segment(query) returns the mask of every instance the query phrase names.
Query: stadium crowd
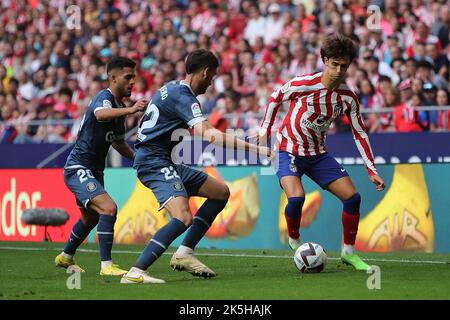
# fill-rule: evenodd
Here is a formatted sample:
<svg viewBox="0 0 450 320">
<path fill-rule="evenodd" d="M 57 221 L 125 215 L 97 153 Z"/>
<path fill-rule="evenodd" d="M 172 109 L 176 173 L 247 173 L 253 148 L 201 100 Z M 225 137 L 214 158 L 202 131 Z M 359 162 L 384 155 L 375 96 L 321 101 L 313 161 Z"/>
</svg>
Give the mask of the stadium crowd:
<svg viewBox="0 0 450 320">
<path fill-rule="evenodd" d="M 234 0 L 200 1 L 190 0 L 119 0 L 79 1 L 2 0 L 0 7 L 0 143 L 33 143 L 50 142 L 61 143 L 74 140 L 90 99 L 107 84 L 105 65 L 112 56 L 125 55 L 138 63 L 137 76 L 130 103 L 142 97 L 151 98 L 155 91 L 167 81 L 184 78 L 184 58 L 187 52 L 200 47 L 214 50 L 221 62 L 219 74 L 205 95 L 199 97 L 204 111 L 213 125 L 222 130 L 229 128 L 256 129 L 272 92 L 294 76 L 320 71 L 323 65 L 320 56 L 321 43 L 328 34 L 338 32 L 352 38 L 359 46 L 359 57 L 348 69 L 347 83 L 358 96 L 363 110 L 393 108 L 393 112 L 363 113 L 368 132 L 448 131 L 450 127 L 450 111 L 417 111 L 416 106 L 449 106 L 450 8 L 447 0 L 291 0 L 268 1 Z M 350 131 L 346 117 L 341 116 L 332 128 L 332 132 Z M 127 118 L 128 130 L 137 126 L 140 115 Z M 45 124 L 27 124 L 31 120 L 47 120 Z M 240 116 L 229 117 L 232 112 Z"/>
</svg>

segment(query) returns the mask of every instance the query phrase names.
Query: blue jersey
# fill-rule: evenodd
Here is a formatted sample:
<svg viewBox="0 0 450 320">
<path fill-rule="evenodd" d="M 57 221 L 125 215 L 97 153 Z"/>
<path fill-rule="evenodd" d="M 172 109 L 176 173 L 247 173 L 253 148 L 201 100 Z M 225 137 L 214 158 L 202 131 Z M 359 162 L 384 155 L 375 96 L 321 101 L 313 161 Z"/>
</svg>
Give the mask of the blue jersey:
<svg viewBox="0 0 450 320">
<path fill-rule="evenodd" d="M 125 116 L 106 121 L 98 121 L 95 116 L 95 112 L 101 109 L 108 108 L 120 108 L 125 106 L 116 100 L 109 89 L 103 89 L 91 101 L 85 114 L 82 120 L 75 145 L 68 158 L 65 165 L 65 169 L 75 168 L 81 166 L 89 169 L 92 171 L 103 171 L 105 166 L 105 160 L 111 144 L 113 141 L 123 139 L 125 135 Z"/>
<path fill-rule="evenodd" d="M 187 129 L 202 121 L 206 120 L 201 109 L 200 104 L 190 86 L 181 81 L 172 81 L 160 88 L 152 98 L 141 121 L 135 146 L 137 150 L 134 162 L 135 165 L 145 163 L 148 156 L 169 159 L 173 147 L 181 141 L 172 138 L 172 133 L 178 129 Z"/>
</svg>

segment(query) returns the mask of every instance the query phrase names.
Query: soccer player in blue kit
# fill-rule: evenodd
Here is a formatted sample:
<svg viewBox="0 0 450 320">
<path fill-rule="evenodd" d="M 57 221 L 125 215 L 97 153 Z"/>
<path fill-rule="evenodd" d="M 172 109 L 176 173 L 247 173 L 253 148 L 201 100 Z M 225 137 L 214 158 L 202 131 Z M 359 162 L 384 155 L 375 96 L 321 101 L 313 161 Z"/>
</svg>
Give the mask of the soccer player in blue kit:
<svg viewBox="0 0 450 320">
<path fill-rule="evenodd" d="M 130 96 L 135 77 L 135 62 L 125 57 L 114 57 L 107 65 L 107 73 L 110 87 L 102 90 L 93 97 L 83 118 L 75 145 L 66 162 L 64 169 L 64 180 L 67 186 L 75 196 L 81 212 L 81 217 L 75 224 L 63 252 L 55 258 L 56 266 L 66 268 L 71 266 L 79 271 L 84 272 L 75 262 L 74 257 L 76 250 L 96 225 L 99 244 L 101 263 L 100 275 L 121 276 L 127 272 L 112 262 L 111 254 L 117 210 L 117 206 L 105 190 L 104 185 L 103 173 L 105 166 L 105 159 L 111 145 L 122 155 L 132 160 L 134 159 L 134 152 L 125 141 L 125 117 L 140 111 L 144 111 L 149 101 L 144 99 L 138 101 L 131 107 L 127 107 L 123 104 L 122 99 Z"/>
<path fill-rule="evenodd" d="M 164 283 L 165 281 L 150 276 L 146 270 L 158 259 L 174 240 L 188 229 L 182 243 L 172 257 L 170 263 L 172 268 L 189 272 L 193 275 L 208 278 L 217 274 L 197 259 L 194 254 L 195 247 L 206 233 L 217 215 L 226 206 L 230 193 L 226 184 L 217 180 L 203 172 L 192 169 L 184 165 L 176 165 L 171 157 L 171 151 L 180 140 L 171 138 L 178 129 L 194 128 L 195 133 L 201 135 L 203 139 L 219 146 L 228 146 L 234 149 L 247 150 L 271 157 L 271 150 L 266 147 L 253 145 L 213 128 L 204 115 L 196 96 L 205 93 L 216 74 L 219 63 L 217 57 L 210 51 L 198 49 L 189 53 L 185 61 L 187 77 L 183 80 L 170 82 L 159 89 L 150 102 L 140 124 L 136 145 L 136 155 L 134 164 L 139 180 L 153 192 L 160 204 L 160 209 L 166 208 L 172 218 L 167 224 L 157 231 L 131 269 L 122 277 L 121 282 L 127 284 L 150 283 Z M 208 198 L 193 217 L 187 199 L 192 196 Z"/>
</svg>

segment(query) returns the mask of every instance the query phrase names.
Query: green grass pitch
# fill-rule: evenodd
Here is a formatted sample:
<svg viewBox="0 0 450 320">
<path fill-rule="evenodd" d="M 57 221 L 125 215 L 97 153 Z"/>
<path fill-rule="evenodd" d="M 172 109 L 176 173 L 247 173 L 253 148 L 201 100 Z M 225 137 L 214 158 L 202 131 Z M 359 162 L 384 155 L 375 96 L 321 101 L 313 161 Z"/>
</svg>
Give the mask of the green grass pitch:
<svg viewBox="0 0 450 320">
<path fill-rule="evenodd" d="M 211 279 L 196 278 L 185 272 L 173 271 L 168 264 L 174 248 L 170 248 L 150 269 L 150 274 L 166 280 L 166 284 L 150 285 L 121 285 L 119 277 L 103 277 L 99 275 L 99 256 L 96 244 L 83 244 L 76 256 L 78 264 L 87 271 L 81 274 L 80 289 L 67 289 L 67 279 L 72 275 L 54 266 L 54 257 L 62 250 L 64 243 L 53 243 L 0 242 L 0 299 L 6 300 L 15 299 L 55 299 L 59 300 L 90 299 L 210 300 L 291 300 L 326 299 L 450 299 L 450 293 L 450 254 L 388 253 L 361 253 L 360 256 L 370 264 L 380 266 L 380 289 L 368 289 L 367 282 L 372 275 L 362 271 L 356 271 L 340 262 L 337 253 L 328 253 L 328 264 L 321 274 L 302 274 L 296 269 L 290 250 L 241 250 L 197 249 L 198 258 L 218 273 L 218 277 Z M 113 250 L 113 260 L 124 268 L 128 268 L 134 263 L 144 246 L 130 245 L 114 245 Z"/>
</svg>

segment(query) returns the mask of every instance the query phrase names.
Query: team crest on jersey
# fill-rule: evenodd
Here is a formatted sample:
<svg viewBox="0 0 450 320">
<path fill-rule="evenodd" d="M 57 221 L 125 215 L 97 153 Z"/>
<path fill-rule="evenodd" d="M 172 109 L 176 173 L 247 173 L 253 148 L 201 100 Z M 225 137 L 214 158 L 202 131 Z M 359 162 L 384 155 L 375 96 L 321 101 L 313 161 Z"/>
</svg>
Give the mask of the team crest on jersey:
<svg viewBox="0 0 450 320">
<path fill-rule="evenodd" d="M 103 104 L 102 102 L 104 108 L 112 108 L 112 104 L 110 100 L 105 99 L 104 101 L 103 99 Z"/>
<path fill-rule="evenodd" d="M 297 172 L 297 168 L 295 164 L 294 163 L 290 163 L 289 166 L 290 171 L 295 173 Z"/>
<path fill-rule="evenodd" d="M 173 186 L 175 190 L 180 191 L 183 189 L 183 185 L 179 182 L 175 182 Z"/>
<path fill-rule="evenodd" d="M 197 117 L 202 116 L 202 111 L 199 104 L 195 102 L 191 106 L 192 113 L 194 117 Z"/>
<path fill-rule="evenodd" d="M 334 105 L 333 110 L 333 116 L 336 117 L 342 114 L 343 108 L 342 106 L 338 105 Z"/>
<path fill-rule="evenodd" d="M 90 192 L 92 192 L 96 190 L 97 188 L 96 184 L 92 182 L 89 182 L 86 186 L 87 190 Z"/>
</svg>

